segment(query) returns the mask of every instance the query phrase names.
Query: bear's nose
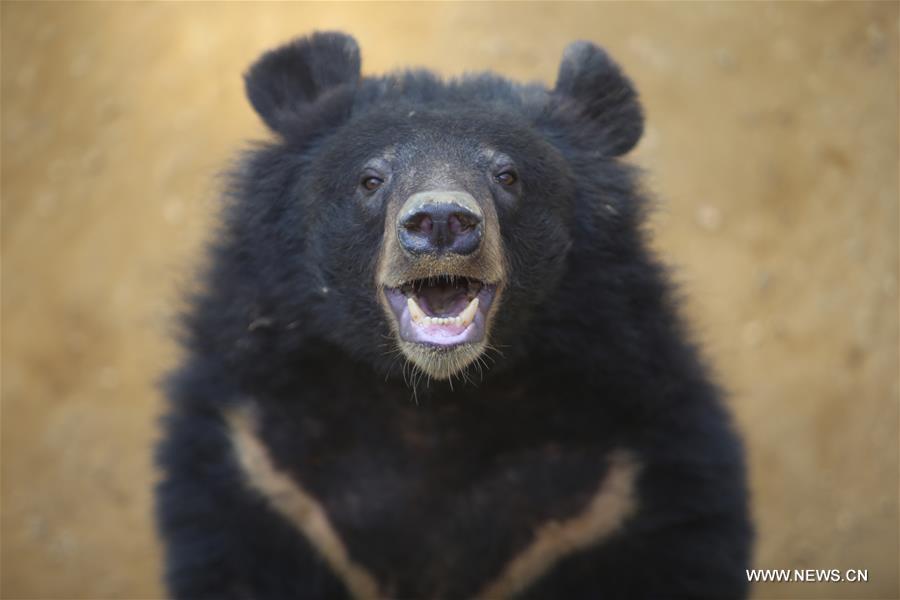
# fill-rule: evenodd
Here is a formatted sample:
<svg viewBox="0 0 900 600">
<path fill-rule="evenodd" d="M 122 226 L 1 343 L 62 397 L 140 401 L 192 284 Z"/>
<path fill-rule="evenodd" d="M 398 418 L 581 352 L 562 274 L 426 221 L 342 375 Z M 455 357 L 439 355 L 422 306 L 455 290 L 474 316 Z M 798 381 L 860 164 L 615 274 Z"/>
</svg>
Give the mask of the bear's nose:
<svg viewBox="0 0 900 600">
<path fill-rule="evenodd" d="M 474 200 L 469 194 L 454 192 L 433 192 L 416 194 L 405 203 L 398 221 L 398 234 L 402 247 L 413 254 L 446 254 L 469 255 L 473 253 L 480 247 L 483 236 L 482 214 Z"/>
</svg>

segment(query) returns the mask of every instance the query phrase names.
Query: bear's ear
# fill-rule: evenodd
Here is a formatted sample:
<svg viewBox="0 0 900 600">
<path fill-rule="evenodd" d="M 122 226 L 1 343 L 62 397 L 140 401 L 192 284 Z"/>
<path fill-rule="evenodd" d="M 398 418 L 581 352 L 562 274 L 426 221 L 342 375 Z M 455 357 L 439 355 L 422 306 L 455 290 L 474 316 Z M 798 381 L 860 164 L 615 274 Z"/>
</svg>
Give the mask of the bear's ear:
<svg viewBox="0 0 900 600">
<path fill-rule="evenodd" d="M 570 44 L 565 51 L 559 69 L 554 92 L 573 101 L 580 113 L 581 118 L 587 119 L 604 138 L 606 149 L 614 156 L 622 155 L 632 149 L 638 142 L 643 132 L 643 114 L 636 91 L 631 82 L 604 50 L 589 42 L 579 41 Z"/>
<path fill-rule="evenodd" d="M 360 76 L 360 55 L 358 46 L 354 38 L 338 32 L 317 32 L 264 54 L 244 75 L 247 96 L 257 112 L 272 130 L 283 133 L 304 109 L 306 105 L 313 103 L 325 93 L 344 84 L 355 86 Z"/>
</svg>

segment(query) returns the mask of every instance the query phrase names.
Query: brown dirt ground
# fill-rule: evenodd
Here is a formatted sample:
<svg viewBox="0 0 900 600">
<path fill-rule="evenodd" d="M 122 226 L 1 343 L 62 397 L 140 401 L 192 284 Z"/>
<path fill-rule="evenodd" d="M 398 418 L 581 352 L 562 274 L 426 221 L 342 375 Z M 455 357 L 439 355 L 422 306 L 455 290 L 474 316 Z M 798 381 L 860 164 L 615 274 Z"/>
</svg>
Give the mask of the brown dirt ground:
<svg viewBox="0 0 900 600">
<path fill-rule="evenodd" d="M 385 4 L 111 3 L 22 4 L 2 3 L 2 598 L 159 598 L 159 551 L 151 521 L 152 448 L 161 401 L 153 382 L 178 359 L 170 335 L 180 289 L 188 284 L 215 211 L 219 172 L 245 140 L 267 135 L 243 98 L 239 73 L 263 50 L 298 33 L 332 27 L 355 33 L 364 51 L 364 70 L 373 73 L 415 62 L 448 74 L 489 67 L 514 77 L 552 82 L 562 49 L 573 38 L 587 38 L 606 45 L 638 82 L 649 116 L 649 129 L 634 158 L 650 170 L 649 184 L 661 200 L 653 224 L 656 245 L 674 266 L 687 297 L 685 309 L 716 366 L 748 445 L 758 537 L 757 567 L 869 569 L 868 584 L 757 585 L 756 597 L 898 597 L 898 3 Z"/>
</svg>

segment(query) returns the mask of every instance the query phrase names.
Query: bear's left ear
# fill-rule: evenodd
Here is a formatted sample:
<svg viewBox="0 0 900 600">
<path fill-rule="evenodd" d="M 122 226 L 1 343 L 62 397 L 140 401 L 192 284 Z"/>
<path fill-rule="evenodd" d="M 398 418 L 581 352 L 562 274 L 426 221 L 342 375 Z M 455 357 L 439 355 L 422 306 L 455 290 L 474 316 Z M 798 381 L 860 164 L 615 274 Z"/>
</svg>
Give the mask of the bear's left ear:
<svg viewBox="0 0 900 600">
<path fill-rule="evenodd" d="M 603 50 L 590 42 L 578 41 L 569 45 L 565 51 L 559 69 L 554 93 L 572 100 L 579 111 L 581 118 L 586 119 L 593 125 L 590 129 L 597 131 L 602 136 L 605 149 L 614 156 L 622 155 L 632 149 L 640 139 L 643 131 L 643 114 L 635 88 L 618 66 Z"/>
<path fill-rule="evenodd" d="M 247 96 L 257 112 L 271 129 L 284 134 L 307 108 L 326 93 L 345 84 L 355 86 L 360 76 L 360 52 L 355 39 L 345 34 L 337 32 L 317 32 L 264 54 L 244 75 Z"/>
</svg>

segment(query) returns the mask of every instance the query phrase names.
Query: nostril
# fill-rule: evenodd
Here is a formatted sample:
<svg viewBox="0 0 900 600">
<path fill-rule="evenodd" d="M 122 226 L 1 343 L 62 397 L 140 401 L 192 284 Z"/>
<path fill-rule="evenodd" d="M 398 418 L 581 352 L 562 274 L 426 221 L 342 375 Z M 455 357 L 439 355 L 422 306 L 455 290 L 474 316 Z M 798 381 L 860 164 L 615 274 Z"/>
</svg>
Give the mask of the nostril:
<svg viewBox="0 0 900 600">
<path fill-rule="evenodd" d="M 427 235 L 431 234 L 433 230 L 433 219 L 426 213 L 418 213 L 405 220 L 404 227 L 411 232 L 420 233 Z"/>
<path fill-rule="evenodd" d="M 451 214 L 448 220 L 450 229 L 454 234 L 465 233 L 472 230 L 480 223 L 480 219 L 470 213 L 464 213 L 460 212 Z"/>
</svg>

